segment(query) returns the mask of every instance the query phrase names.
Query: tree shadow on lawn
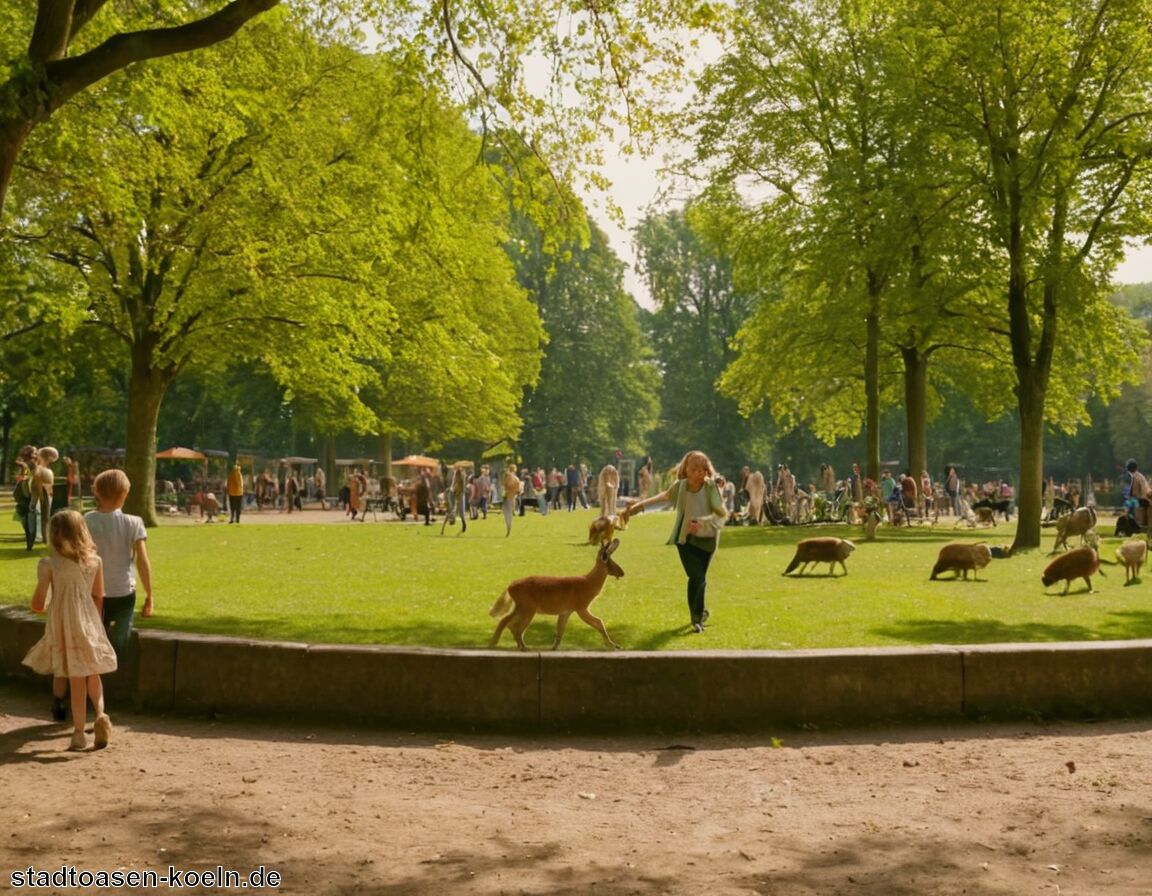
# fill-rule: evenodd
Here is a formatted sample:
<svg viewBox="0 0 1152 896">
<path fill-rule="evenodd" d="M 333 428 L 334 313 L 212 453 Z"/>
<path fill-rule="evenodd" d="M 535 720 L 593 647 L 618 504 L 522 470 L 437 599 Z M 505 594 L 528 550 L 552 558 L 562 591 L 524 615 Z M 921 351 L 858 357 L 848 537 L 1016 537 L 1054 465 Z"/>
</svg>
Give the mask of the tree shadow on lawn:
<svg viewBox="0 0 1152 896">
<path fill-rule="evenodd" d="M 162 626 L 137 625 L 145 630 L 227 637 L 244 641 L 277 642 L 455 650 L 487 650 L 497 623 L 495 619 L 477 624 L 450 625 L 417 620 L 385 626 L 359 622 L 355 616 L 327 616 L 322 626 L 314 621 L 231 616 L 174 616 L 166 613 Z M 625 650 L 662 650 L 670 647 L 708 646 L 690 641 L 695 636 L 688 623 L 656 632 L 605 619 L 609 634 Z M 570 620 L 560 647 L 561 651 L 613 652 L 603 643 L 600 635 L 575 617 Z M 556 628 L 556 616 L 536 616 L 524 635 L 528 651 L 550 651 Z M 496 648 L 500 650 L 515 649 L 515 641 L 510 632 L 505 629 Z"/>
<path fill-rule="evenodd" d="M 1043 643 L 1048 642 L 1120 640 L 1152 638 L 1152 612 L 1126 611 L 1110 614 L 1110 621 L 1096 628 L 1079 625 L 1056 625 L 1037 623 L 1007 623 L 997 620 L 975 619 L 966 620 L 936 619 L 910 620 L 873 629 L 873 634 L 905 643 L 930 644 Z"/>
<path fill-rule="evenodd" d="M 224 615 L 179 616 L 166 613 L 162 625 L 150 626 L 137 623 L 137 627 L 147 630 L 227 637 L 243 640 L 292 642 L 310 644 L 335 644 L 464 649 L 486 647 L 496 624 L 494 619 L 491 625 L 449 625 L 416 620 L 381 626 L 352 614 L 326 614 L 322 622 L 312 617 L 301 619 Z"/>
</svg>

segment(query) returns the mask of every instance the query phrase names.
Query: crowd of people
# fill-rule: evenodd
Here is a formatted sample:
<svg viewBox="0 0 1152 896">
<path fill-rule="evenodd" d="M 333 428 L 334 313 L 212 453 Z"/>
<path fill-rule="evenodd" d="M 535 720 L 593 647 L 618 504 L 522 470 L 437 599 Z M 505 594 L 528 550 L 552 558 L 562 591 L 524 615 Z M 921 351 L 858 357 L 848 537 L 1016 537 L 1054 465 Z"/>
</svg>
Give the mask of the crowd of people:
<svg viewBox="0 0 1152 896">
<path fill-rule="evenodd" d="M 443 479 L 437 467 L 419 468 L 409 480 L 370 483 L 362 469 L 348 468 L 338 496 L 349 516 L 362 514 L 375 489 L 405 503 L 430 526 L 432 513 L 445 513 L 444 526 L 484 518 L 499 505 L 509 536 L 516 516 L 531 508 L 541 513 L 597 506 L 600 515 L 614 514 L 623 522 L 653 506 L 668 506 L 674 513 L 668 544 L 676 547 L 686 579 L 686 596 L 691 632 L 703 633 L 711 614 L 706 601 L 708 572 L 725 526 L 732 523 L 799 522 L 805 513 L 885 513 L 893 525 L 917 515 L 963 514 L 983 501 L 1009 509 L 1015 494 L 1007 481 L 963 482 L 954 466 L 948 466 L 937 483 L 923 470 L 919 476 L 883 471 L 878 482 L 863 475 L 857 463 L 848 477 L 837 478 L 829 464 L 820 464 L 818 479 L 802 488 L 787 465 L 779 464 L 772 480 L 745 465 L 738 484 L 717 473 L 705 453 L 691 450 L 657 483 L 650 459 L 644 460 L 631 483 L 609 464 L 598 473 L 599 489 L 592 490 L 593 475 L 586 464 L 569 464 L 565 471 L 505 463 L 497 476 L 489 465 L 455 464 Z M 29 551 L 39 538 L 51 547 L 48 555 L 39 561 L 31 608 L 47 617 L 43 636 L 26 654 L 24 664 L 51 678 L 51 716 L 57 721 L 73 718 L 72 751 L 89 749 L 86 728 L 89 703 L 94 713 L 94 747 L 108 746 L 113 727 L 105 706 L 102 676 L 117 671 L 129 646 L 139 582 L 146 594 L 140 613 L 150 617 L 154 609 L 152 575 L 143 520 L 122 511 L 131 485 L 122 469 L 105 470 L 91 482 L 96 508 L 84 515 L 69 507 L 51 514 L 57 450 L 24 446 L 16 461 L 18 476 L 15 496 Z M 303 494 L 324 499 L 324 471 L 301 480 L 290 467 L 279 481 L 270 468 L 256 477 L 246 476 L 237 462 L 219 488 L 229 506 L 229 523 L 238 523 L 247 502 L 260 507 L 274 495 L 286 513 L 300 508 Z M 1137 525 L 1147 527 L 1152 490 L 1135 460 L 1128 460 L 1122 480 L 1123 503 Z M 1095 501 L 1091 477 L 1083 490 L 1078 480 L 1045 483 L 1045 499 L 1075 507 Z M 209 515 L 220 512 L 213 492 L 197 495 Z M 66 461 L 70 486 L 76 470 Z"/>
<path fill-rule="evenodd" d="M 488 463 L 476 466 L 469 462 L 452 465 L 442 474 L 438 467 L 420 467 L 410 478 L 371 477 L 360 467 L 348 468 L 338 496 L 339 505 L 349 517 L 362 520 L 373 506 L 405 517 L 422 518 L 430 526 L 433 516 L 448 513 L 452 507 L 454 519 L 486 519 L 490 509 L 499 507 L 508 519 L 534 511 L 546 516 L 549 512 L 570 511 L 599 506 L 595 482 L 597 476 L 586 463 L 570 463 L 563 469 L 554 465 L 547 472 L 543 466 L 521 465 L 508 461 L 500 465 L 498 472 Z M 635 487 L 625 477 L 620 480 L 619 497 L 647 495 L 654 480 L 650 458 L 645 458 L 637 470 Z"/>
</svg>

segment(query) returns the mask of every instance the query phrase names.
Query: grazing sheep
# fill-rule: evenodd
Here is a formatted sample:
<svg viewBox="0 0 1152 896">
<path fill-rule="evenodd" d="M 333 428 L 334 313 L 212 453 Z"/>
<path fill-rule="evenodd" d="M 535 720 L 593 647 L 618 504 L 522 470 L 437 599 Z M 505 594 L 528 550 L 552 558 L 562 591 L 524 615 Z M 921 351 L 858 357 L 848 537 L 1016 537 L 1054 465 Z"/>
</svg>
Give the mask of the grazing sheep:
<svg viewBox="0 0 1152 896">
<path fill-rule="evenodd" d="M 1091 506 L 1076 508 L 1072 513 L 1059 517 L 1054 523 L 1057 533 L 1053 548 L 1053 552 L 1068 548 L 1068 537 L 1077 535 L 1081 537 L 1081 544 L 1085 543 L 1085 535 L 1096 526 L 1097 516 L 1095 508 Z"/>
<path fill-rule="evenodd" d="M 935 580 L 941 573 L 951 570 L 958 579 L 963 573 L 963 578 L 967 581 L 969 569 L 973 572 L 974 581 L 978 571 L 988 565 L 992 557 L 991 548 L 985 543 L 968 543 L 958 542 L 944 545 L 940 550 L 937 560 L 929 579 Z"/>
<path fill-rule="evenodd" d="M 1147 554 L 1147 542 L 1141 539 L 1127 541 L 1117 547 L 1115 553 L 1117 558 L 1125 568 L 1126 577 L 1125 586 L 1136 583 Z"/>
<path fill-rule="evenodd" d="M 1103 575 L 1098 554 L 1095 550 L 1089 547 L 1080 547 L 1067 552 L 1052 560 L 1045 569 L 1042 578 L 1045 588 L 1058 581 L 1065 580 L 1065 588 L 1061 595 L 1067 595 L 1072 579 L 1082 578 L 1086 581 L 1089 594 L 1093 591 L 1090 577 L 1098 571 Z"/>
<path fill-rule="evenodd" d="M 855 548 L 854 543 L 845 539 L 830 537 L 815 537 L 799 541 L 794 556 L 783 574 L 787 575 L 799 566 L 801 576 L 809 563 L 829 562 L 830 568 L 829 575 L 834 574 L 835 563 L 839 563 L 847 575 L 847 570 L 844 561 Z"/>
</svg>

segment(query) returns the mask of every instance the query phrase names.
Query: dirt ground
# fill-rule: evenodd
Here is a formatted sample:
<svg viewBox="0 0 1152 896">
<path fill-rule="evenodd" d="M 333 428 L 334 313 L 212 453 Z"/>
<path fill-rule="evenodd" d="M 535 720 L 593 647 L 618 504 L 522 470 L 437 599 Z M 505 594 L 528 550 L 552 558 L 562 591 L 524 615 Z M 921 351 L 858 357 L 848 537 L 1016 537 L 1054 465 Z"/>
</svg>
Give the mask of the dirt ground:
<svg viewBox="0 0 1152 896">
<path fill-rule="evenodd" d="M 111 746 L 101 752 L 67 753 L 69 727 L 48 722 L 46 691 L 9 681 L 0 683 L 0 890 L 9 888 L 15 871 L 157 871 L 232 871 L 278 873 L 281 892 L 306 894 L 854 894 L 892 896 L 928 894 L 1147 894 L 1152 892 L 1152 721 L 992 725 L 836 732 L 781 732 L 774 738 L 702 736 L 609 738 L 415 734 L 243 720 L 139 715 L 109 706 L 115 725 Z M 140 892 L 171 887 L 92 890 L 63 886 L 37 892 Z M 222 887 L 200 886 L 195 892 L 229 892 Z"/>
</svg>

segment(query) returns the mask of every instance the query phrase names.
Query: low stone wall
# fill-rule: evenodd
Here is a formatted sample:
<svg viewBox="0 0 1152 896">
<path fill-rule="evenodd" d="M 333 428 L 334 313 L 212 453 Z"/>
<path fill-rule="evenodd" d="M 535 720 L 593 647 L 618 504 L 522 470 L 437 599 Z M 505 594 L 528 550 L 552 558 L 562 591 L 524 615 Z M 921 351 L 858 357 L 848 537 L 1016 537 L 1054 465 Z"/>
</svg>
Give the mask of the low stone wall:
<svg viewBox="0 0 1152 896">
<path fill-rule="evenodd" d="M 1152 641 L 796 651 L 573 652 L 455 651 L 257 641 L 157 631 L 138 632 L 131 660 L 106 681 L 115 700 L 130 700 L 144 711 L 306 717 L 417 730 L 505 729 L 546 732 L 663 731 L 770 731 L 801 724 L 825 726 L 870 725 L 971 718 L 1118 717 L 1152 713 Z M 43 631 L 43 620 L 22 609 L 0 606 L 0 675 L 36 678 L 20 661 Z"/>
</svg>

